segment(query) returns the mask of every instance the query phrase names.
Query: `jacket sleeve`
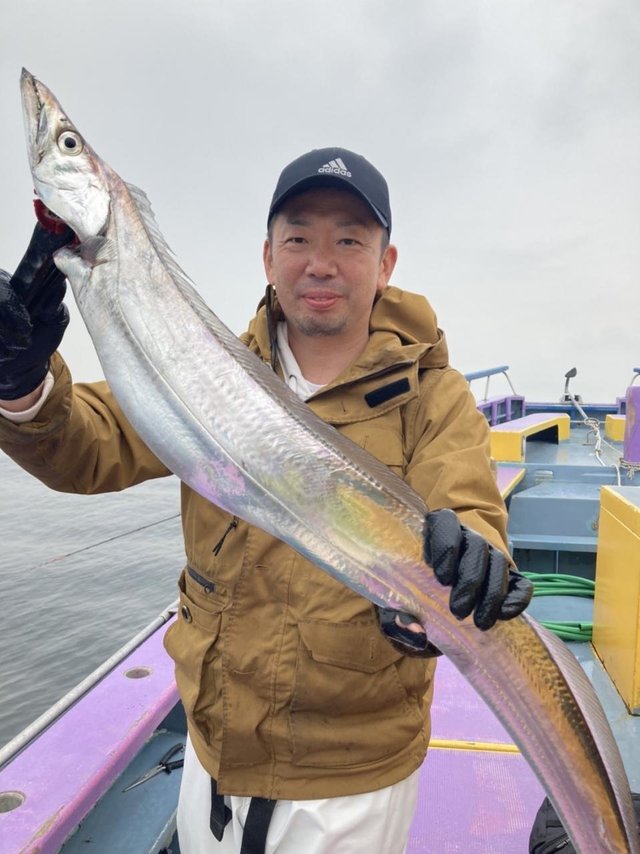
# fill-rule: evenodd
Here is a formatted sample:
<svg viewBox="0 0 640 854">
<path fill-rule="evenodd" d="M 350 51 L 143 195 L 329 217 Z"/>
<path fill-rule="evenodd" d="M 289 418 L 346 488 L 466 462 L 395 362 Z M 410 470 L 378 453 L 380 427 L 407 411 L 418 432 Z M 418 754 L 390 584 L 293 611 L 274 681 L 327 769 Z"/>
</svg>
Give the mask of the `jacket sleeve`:
<svg viewBox="0 0 640 854">
<path fill-rule="evenodd" d="M 421 385 L 421 394 L 411 413 L 407 411 L 406 435 L 408 460 L 405 479 L 424 499 L 429 510 L 449 508 L 455 511 L 463 524 L 474 530 L 508 555 L 509 551 L 506 530 L 507 512 L 498 488 L 491 462 L 489 426 L 484 416 L 477 410 L 474 398 L 461 374 L 450 368 L 427 371 Z"/>
<path fill-rule="evenodd" d="M 124 416 L 106 382 L 72 385 L 70 373 L 62 357 L 57 352 L 52 358 L 50 367 L 56 382 L 45 403 L 33 421 L 17 425 L 0 416 L 0 448 L 19 465 L 51 488 L 58 491 L 88 494 L 117 491 L 149 479 L 169 475 L 169 471 L 147 447 Z"/>
</svg>

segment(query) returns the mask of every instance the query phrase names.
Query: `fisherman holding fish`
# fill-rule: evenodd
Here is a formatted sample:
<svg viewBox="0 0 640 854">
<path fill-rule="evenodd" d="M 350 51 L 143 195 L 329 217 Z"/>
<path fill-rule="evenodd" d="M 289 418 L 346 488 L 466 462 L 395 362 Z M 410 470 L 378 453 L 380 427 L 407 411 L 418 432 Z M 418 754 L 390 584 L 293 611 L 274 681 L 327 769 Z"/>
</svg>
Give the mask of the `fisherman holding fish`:
<svg viewBox="0 0 640 854">
<path fill-rule="evenodd" d="M 404 853 L 417 798 L 418 774 L 429 743 L 431 702 L 437 653 L 419 622 L 409 614 L 377 606 L 343 585 L 276 538 L 230 514 L 183 485 L 182 509 L 187 565 L 180 579 L 181 608 L 165 639 L 190 725 L 177 820 L 182 853 L 223 852 L 305 854 Z M 403 478 L 427 503 L 423 555 L 441 583 L 451 586 L 450 609 L 458 619 L 472 618 L 481 631 L 519 614 L 530 601 L 531 584 L 511 569 L 506 538 L 506 513 L 490 465 L 489 430 L 462 376 L 449 366 L 446 340 L 426 299 L 390 285 L 398 251 L 390 241 L 391 213 L 387 181 L 363 156 L 342 148 L 322 148 L 303 154 L 282 170 L 271 202 L 263 256 L 268 289 L 242 341 L 320 416 Z M 74 233 L 42 206 L 30 246 L 13 276 L 0 272 L 0 448 L 54 489 L 86 493 L 112 491 L 170 473 L 131 427 L 106 382 L 74 385 L 58 349 L 68 322 L 63 274 L 53 265 L 52 254 L 73 240 Z M 79 143 L 71 134 L 62 143 L 68 148 Z"/>
</svg>

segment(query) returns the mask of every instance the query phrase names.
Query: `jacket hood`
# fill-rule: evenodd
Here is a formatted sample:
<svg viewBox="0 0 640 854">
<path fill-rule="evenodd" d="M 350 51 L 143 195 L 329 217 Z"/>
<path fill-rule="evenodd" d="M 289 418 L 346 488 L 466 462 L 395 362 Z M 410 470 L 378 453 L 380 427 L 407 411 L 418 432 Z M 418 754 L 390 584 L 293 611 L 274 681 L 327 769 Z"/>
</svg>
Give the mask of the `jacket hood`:
<svg viewBox="0 0 640 854">
<path fill-rule="evenodd" d="M 405 346 L 424 345 L 424 350 L 419 359 L 420 368 L 445 368 L 449 362 L 448 349 L 444 332 L 438 327 L 436 314 L 428 301 L 424 296 L 406 291 L 394 286 L 388 286 L 374 303 L 370 323 L 371 334 L 377 336 L 382 334 L 393 335 Z"/>
<path fill-rule="evenodd" d="M 436 315 L 426 297 L 388 285 L 375 301 L 370 318 L 370 341 L 364 352 L 358 360 L 362 368 L 368 362 L 404 359 L 417 360 L 420 368 L 445 368 L 448 364 L 448 349 L 444 332 L 438 328 Z M 248 329 L 241 337 L 244 343 L 266 361 L 270 361 L 271 349 L 267 319 L 266 300 L 264 297 L 259 304 L 257 312 Z M 275 321 L 284 319 L 280 306 L 272 295 L 272 311 Z"/>
</svg>

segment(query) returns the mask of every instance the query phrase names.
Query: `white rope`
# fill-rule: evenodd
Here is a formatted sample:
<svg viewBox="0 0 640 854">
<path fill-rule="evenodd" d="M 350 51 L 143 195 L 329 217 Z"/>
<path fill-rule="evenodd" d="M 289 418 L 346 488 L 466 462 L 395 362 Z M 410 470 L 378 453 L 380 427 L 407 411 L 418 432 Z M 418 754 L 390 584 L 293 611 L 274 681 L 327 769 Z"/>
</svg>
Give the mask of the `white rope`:
<svg viewBox="0 0 640 854">
<path fill-rule="evenodd" d="M 636 472 L 640 472 L 640 463 L 636 462 L 632 462 L 621 458 L 620 461 L 620 466 L 627 470 L 627 478 L 631 481 L 634 477 Z"/>
<path fill-rule="evenodd" d="M 621 480 L 620 463 L 606 463 L 602 457 L 602 445 L 606 446 L 618 456 L 618 450 L 602 438 L 601 425 L 597 419 L 589 418 L 577 399 L 568 391 L 567 395 L 582 417 L 584 424 L 588 427 L 590 431 L 587 435 L 586 445 L 588 442 L 590 434 L 593 433 L 595 438 L 594 451 L 596 458 L 602 467 L 611 467 L 615 468 L 617 480 L 617 485 L 621 486 Z M 628 477 L 633 477 L 633 474 L 629 474 Z"/>
</svg>

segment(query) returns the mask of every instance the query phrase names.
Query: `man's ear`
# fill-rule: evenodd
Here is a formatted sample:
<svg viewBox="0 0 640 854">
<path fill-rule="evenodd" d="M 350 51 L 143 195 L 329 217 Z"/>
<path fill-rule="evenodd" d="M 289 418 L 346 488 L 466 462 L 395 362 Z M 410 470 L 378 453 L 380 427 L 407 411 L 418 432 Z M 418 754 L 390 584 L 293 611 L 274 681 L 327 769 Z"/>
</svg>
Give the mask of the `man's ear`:
<svg viewBox="0 0 640 854">
<path fill-rule="evenodd" d="M 381 259 L 380 268 L 377 286 L 377 290 L 380 292 L 386 288 L 390 280 L 397 261 L 398 253 L 396 246 L 390 243 L 386 248 Z"/>
<path fill-rule="evenodd" d="M 263 262 L 266 276 L 268 282 L 272 283 L 272 278 L 273 262 L 270 241 L 267 239 L 265 239 L 263 247 Z"/>
</svg>

